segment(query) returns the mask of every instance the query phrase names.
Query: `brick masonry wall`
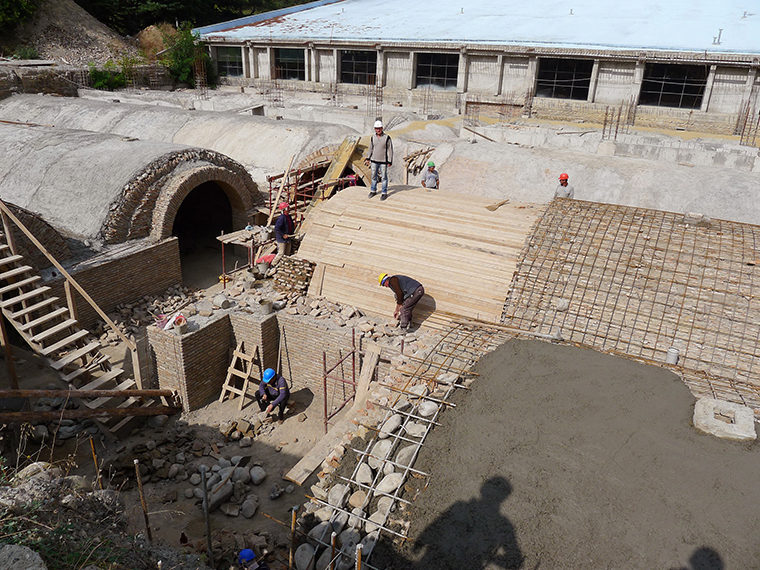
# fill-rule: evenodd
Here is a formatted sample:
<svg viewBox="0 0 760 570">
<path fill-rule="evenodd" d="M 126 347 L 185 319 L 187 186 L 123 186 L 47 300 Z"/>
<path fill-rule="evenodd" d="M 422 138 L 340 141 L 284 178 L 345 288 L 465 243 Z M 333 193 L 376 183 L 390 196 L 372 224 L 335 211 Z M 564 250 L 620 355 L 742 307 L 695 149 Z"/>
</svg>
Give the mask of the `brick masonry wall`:
<svg viewBox="0 0 760 570">
<path fill-rule="evenodd" d="M 144 296 L 162 293 L 169 287 L 182 282 L 178 242 L 176 238 L 171 238 L 115 259 L 110 259 L 99 263 L 90 261 L 68 269 L 76 280 L 101 308 L 105 313 L 113 310 L 118 304 L 133 302 Z M 80 324 L 85 327 L 90 326 L 99 319 L 96 312 L 79 294 L 74 294 Z M 51 294 L 58 296 L 65 303 L 63 279 L 59 278 L 46 284 L 52 287 Z"/>
<path fill-rule="evenodd" d="M 274 313 L 264 316 L 253 314 L 237 312 L 229 314 L 232 328 L 232 344 L 236 346 L 243 341 L 245 353 L 252 355 L 257 347 L 262 361 L 262 368 L 277 368 L 277 363 L 279 336 L 280 332 L 277 317 Z"/>
<path fill-rule="evenodd" d="M 228 315 L 223 315 L 198 330 L 179 336 L 172 332 L 162 331 L 154 326 L 148 327 L 148 338 L 155 361 L 160 388 L 179 391 L 185 411 L 197 409 L 209 403 L 219 396 L 225 379 L 230 357 L 230 351 L 232 343 L 232 329 Z"/>
</svg>

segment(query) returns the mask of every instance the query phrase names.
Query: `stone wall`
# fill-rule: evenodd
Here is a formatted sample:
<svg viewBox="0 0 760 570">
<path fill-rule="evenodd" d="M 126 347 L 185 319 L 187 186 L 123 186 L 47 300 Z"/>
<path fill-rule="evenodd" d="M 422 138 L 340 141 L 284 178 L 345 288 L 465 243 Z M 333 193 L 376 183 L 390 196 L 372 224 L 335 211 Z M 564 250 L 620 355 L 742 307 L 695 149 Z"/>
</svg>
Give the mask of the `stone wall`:
<svg viewBox="0 0 760 570">
<path fill-rule="evenodd" d="M 278 324 L 277 315 L 273 313 L 262 318 L 260 315 L 238 312 L 232 312 L 230 318 L 232 333 L 232 344 L 236 346 L 243 341 L 245 353 L 252 355 L 257 347 L 262 361 L 262 368 L 277 368 L 277 363 L 279 336 L 280 332 Z M 258 376 L 256 370 L 253 375 Z"/>
<path fill-rule="evenodd" d="M 229 364 L 232 335 L 229 316 L 223 315 L 200 328 L 180 336 L 171 331 L 164 331 L 154 326 L 148 327 L 148 338 L 158 377 L 159 388 L 175 390 L 180 394 L 184 410 L 189 411 L 202 407 L 218 397 L 224 382 Z"/>
<path fill-rule="evenodd" d="M 74 278 L 105 312 L 113 310 L 118 304 L 133 302 L 146 295 L 162 294 L 168 288 L 182 282 L 178 242 L 176 238 L 172 238 L 141 248 L 134 248 L 119 256 L 113 256 L 105 259 L 97 257 L 67 269 Z M 80 325 L 88 327 L 100 319 L 96 312 L 76 291 L 74 295 Z M 58 296 L 65 304 L 65 295 L 62 277 L 45 283 L 52 288 L 51 294 Z"/>
</svg>

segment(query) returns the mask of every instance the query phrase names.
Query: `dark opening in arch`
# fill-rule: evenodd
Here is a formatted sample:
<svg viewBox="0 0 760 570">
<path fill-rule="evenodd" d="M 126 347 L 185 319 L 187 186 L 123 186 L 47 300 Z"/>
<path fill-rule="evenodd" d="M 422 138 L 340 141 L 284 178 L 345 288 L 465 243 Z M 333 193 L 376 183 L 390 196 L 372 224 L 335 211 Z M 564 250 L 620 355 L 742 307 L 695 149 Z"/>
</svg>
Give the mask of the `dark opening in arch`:
<svg viewBox="0 0 760 570">
<path fill-rule="evenodd" d="M 185 197 L 176 214 L 172 228 L 172 234 L 178 238 L 182 266 L 183 282 L 190 287 L 207 287 L 215 283 L 221 271 L 221 243 L 216 239 L 222 232 L 227 233 L 233 230 L 232 208 L 229 200 L 223 189 L 216 182 L 205 182 L 195 188 Z"/>
</svg>

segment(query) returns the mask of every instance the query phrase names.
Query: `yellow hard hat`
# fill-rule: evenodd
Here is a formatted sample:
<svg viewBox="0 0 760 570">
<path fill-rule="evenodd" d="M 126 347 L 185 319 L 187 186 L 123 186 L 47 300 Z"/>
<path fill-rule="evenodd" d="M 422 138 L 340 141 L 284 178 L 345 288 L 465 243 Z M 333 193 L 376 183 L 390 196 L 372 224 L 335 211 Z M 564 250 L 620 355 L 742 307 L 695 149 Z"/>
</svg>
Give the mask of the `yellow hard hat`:
<svg viewBox="0 0 760 570">
<path fill-rule="evenodd" d="M 386 273 L 381 273 L 378 278 L 379 284 L 382 285 L 384 280 L 384 279 L 388 277 L 388 274 Z"/>
</svg>

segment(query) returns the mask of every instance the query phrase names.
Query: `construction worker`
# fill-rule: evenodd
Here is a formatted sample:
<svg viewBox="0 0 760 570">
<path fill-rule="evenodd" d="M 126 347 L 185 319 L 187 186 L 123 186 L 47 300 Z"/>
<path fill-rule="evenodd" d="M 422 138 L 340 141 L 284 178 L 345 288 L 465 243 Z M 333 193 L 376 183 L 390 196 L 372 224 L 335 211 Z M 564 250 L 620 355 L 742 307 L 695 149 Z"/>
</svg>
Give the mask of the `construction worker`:
<svg viewBox="0 0 760 570">
<path fill-rule="evenodd" d="M 275 408 L 279 406 L 279 410 L 278 419 L 281 424 L 284 419 L 284 411 L 289 399 L 290 394 L 286 380 L 282 375 L 278 375 L 272 368 L 267 368 L 264 373 L 255 396 L 260 410 L 270 414 Z"/>
<path fill-rule="evenodd" d="M 277 254 L 272 262 L 272 267 L 276 266 L 284 255 L 289 255 L 291 248 L 291 240 L 293 236 L 295 225 L 293 220 L 289 213 L 289 203 L 284 201 L 278 205 L 280 213 L 275 223 L 275 238 L 277 246 Z"/>
<path fill-rule="evenodd" d="M 569 177 L 567 173 L 562 173 L 559 177 L 559 184 L 555 191 L 554 197 L 568 198 L 573 199 L 574 197 L 574 190 L 573 186 L 569 185 Z"/>
<path fill-rule="evenodd" d="M 238 568 L 241 570 L 270 570 L 266 563 L 262 561 L 258 561 L 255 552 L 251 549 L 246 548 L 240 551 L 238 558 Z"/>
<path fill-rule="evenodd" d="M 410 277 L 402 275 L 396 275 L 390 276 L 386 273 L 379 274 L 379 282 L 381 286 L 388 287 L 393 291 L 396 301 L 396 308 L 394 312 L 394 318 L 400 319 L 400 327 L 404 330 L 409 330 L 412 324 L 412 314 L 414 308 L 424 294 L 424 288 L 421 283 Z"/>
<path fill-rule="evenodd" d="M 427 168 L 422 176 L 421 185 L 428 189 L 439 189 L 439 174 L 435 168 L 435 164 L 432 160 L 427 163 Z"/>
<path fill-rule="evenodd" d="M 393 157 L 393 147 L 391 137 L 383 131 L 383 124 L 381 120 L 377 120 L 374 124 L 374 134 L 370 138 L 368 154 L 365 160 L 365 164 L 371 165 L 371 190 L 368 196 L 370 198 L 376 195 L 378 177 L 382 177 L 382 187 L 380 200 L 384 200 L 387 198 L 388 176 L 388 168 L 392 165 Z"/>
</svg>

